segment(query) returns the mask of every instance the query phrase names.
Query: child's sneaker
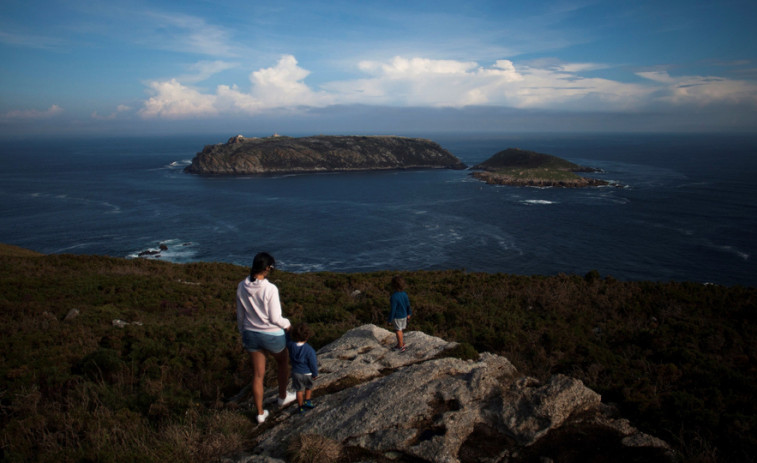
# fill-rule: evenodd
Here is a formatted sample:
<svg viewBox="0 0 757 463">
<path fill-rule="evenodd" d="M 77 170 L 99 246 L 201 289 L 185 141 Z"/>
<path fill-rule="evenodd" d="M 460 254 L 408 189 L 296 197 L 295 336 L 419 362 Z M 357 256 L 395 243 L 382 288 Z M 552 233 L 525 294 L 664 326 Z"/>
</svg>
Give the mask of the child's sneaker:
<svg viewBox="0 0 757 463">
<path fill-rule="evenodd" d="M 264 423 L 267 418 L 269 415 L 269 414 L 268 410 L 264 410 L 263 414 L 262 415 L 260 414 L 257 415 L 257 420 L 258 424 L 260 424 Z"/>
<path fill-rule="evenodd" d="M 310 401 L 312 400 L 305 400 L 303 404 L 303 408 L 310 409 L 315 408 L 315 405 Z"/>
<path fill-rule="evenodd" d="M 308 411 L 308 407 L 307 409 L 304 405 L 301 407 L 299 407 L 299 413 L 302 414 L 306 413 Z"/>
<path fill-rule="evenodd" d="M 400 352 L 405 352 L 407 348 L 407 347 L 408 346 L 404 345 L 400 348 Z"/>
<path fill-rule="evenodd" d="M 286 397 L 284 399 L 280 398 L 278 398 L 278 406 L 282 408 L 296 400 L 296 394 L 293 392 L 287 391 Z"/>
</svg>

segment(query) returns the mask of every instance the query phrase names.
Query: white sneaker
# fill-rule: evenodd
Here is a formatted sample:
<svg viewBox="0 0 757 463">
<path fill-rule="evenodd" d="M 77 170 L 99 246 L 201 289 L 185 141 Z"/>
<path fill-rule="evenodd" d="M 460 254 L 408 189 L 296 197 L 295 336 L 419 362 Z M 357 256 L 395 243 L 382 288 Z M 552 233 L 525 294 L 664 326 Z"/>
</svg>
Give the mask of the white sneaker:
<svg viewBox="0 0 757 463">
<path fill-rule="evenodd" d="M 257 422 L 260 424 L 264 423 L 267 418 L 269 415 L 269 414 L 268 410 L 264 410 L 263 414 L 261 415 L 262 414 L 257 415 Z"/>
<path fill-rule="evenodd" d="M 286 397 L 284 399 L 280 398 L 278 398 L 278 405 L 283 408 L 296 400 L 296 394 L 293 392 L 287 391 Z"/>
</svg>

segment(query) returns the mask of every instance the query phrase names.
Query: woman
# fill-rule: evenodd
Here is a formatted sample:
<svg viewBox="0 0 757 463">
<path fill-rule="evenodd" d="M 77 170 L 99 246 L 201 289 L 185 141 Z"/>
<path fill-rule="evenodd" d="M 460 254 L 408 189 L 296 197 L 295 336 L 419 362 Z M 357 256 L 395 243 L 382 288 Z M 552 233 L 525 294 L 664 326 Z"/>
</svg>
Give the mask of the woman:
<svg viewBox="0 0 757 463">
<path fill-rule="evenodd" d="M 279 394 L 278 404 L 282 408 L 297 399 L 295 393 L 286 391 L 289 377 L 289 363 L 285 332 L 291 326 L 290 321 L 282 316 L 281 306 L 277 287 L 265 278 L 274 270 L 275 260 L 269 253 L 258 253 L 254 258 L 249 276 L 238 285 L 236 296 L 236 305 L 238 326 L 245 350 L 249 352 L 253 367 L 253 380 L 252 384 L 253 396 L 258 413 L 257 419 L 258 423 L 263 423 L 269 415 L 268 411 L 263 409 L 264 378 L 266 366 L 266 352 L 270 353 L 277 362 L 277 374 Z"/>
</svg>

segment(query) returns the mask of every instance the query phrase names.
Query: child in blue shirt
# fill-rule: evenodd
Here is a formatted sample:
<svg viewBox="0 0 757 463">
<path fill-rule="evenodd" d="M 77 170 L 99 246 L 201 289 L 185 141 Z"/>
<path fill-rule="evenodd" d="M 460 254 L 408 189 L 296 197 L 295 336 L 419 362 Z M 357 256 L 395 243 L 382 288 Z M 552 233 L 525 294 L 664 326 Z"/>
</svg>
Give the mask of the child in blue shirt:
<svg viewBox="0 0 757 463">
<path fill-rule="evenodd" d="M 291 368 L 292 386 L 295 391 L 300 413 L 304 413 L 308 409 L 315 408 L 311 401 L 313 385 L 318 376 L 318 369 L 316 352 L 307 342 L 313 335 L 312 329 L 305 323 L 299 323 L 294 325 L 290 331 L 287 345 L 289 353 Z"/>
<path fill-rule="evenodd" d="M 406 350 L 403 332 L 406 329 L 408 320 L 412 314 L 409 298 L 405 290 L 405 284 L 404 279 L 400 276 L 395 276 L 392 280 L 391 285 L 393 292 L 390 298 L 390 306 L 391 308 L 388 321 L 394 328 L 397 336 L 397 345 L 395 348 L 403 352 Z"/>
</svg>

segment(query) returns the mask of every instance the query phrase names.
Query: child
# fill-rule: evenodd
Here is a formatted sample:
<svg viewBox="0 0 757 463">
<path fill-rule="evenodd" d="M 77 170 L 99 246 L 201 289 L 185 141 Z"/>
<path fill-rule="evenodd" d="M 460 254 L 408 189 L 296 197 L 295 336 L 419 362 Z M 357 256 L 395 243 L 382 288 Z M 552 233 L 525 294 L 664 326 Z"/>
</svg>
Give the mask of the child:
<svg viewBox="0 0 757 463">
<path fill-rule="evenodd" d="M 391 308 L 388 321 L 395 328 L 397 339 L 397 345 L 395 348 L 403 352 L 407 349 L 404 342 L 403 331 L 407 326 L 407 320 L 411 317 L 412 313 L 408 296 L 405 290 L 405 283 L 403 278 L 399 276 L 395 276 L 392 280 L 391 284 L 393 292 L 390 299 L 390 304 Z"/>
<path fill-rule="evenodd" d="M 287 343 L 290 358 L 291 370 L 292 384 L 295 391 L 300 413 L 304 413 L 308 409 L 314 408 L 311 399 L 314 380 L 318 378 L 318 369 L 316 353 L 314 349 L 307 342 L 309 338 L 313 335 L 312 329 L 305 323 L 298 323 L 291 328 L 290 333 L 290 338 Z"/>
</svg>

